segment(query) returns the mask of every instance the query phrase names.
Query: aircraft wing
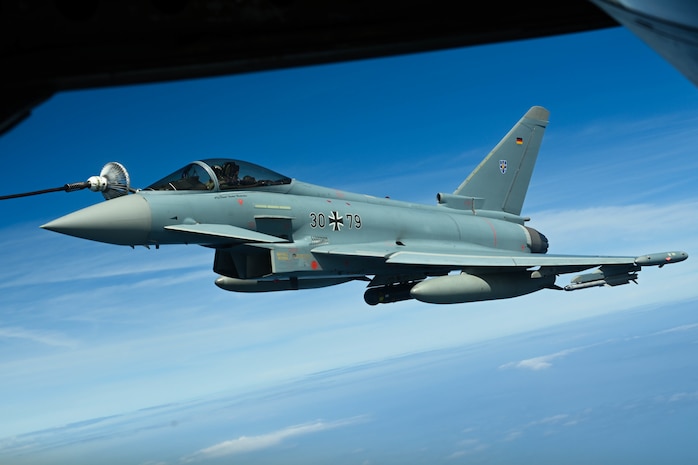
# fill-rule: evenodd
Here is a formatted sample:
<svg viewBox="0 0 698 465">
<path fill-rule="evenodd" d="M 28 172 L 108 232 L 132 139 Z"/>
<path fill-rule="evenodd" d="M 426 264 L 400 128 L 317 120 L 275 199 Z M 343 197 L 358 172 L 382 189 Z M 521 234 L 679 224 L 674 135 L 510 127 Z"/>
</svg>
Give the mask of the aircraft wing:
<svg viewBox="0 0 698 465">
<path fill-rule="evenodd" d="M 387 264 L 463 268 L 511 268 L 511 271 L 535 267 L 552 268 L 556 274 L 575 272 L 598 266 L 609 265 L 660 265 L 665 262 L 682 260 L 679 256 L 674 257 L 671 252 L 636 257 L 630 256 L 598 256 L 535 254 L 497 249 L 469 244 L 449 244 L 445 245 L 430 241 L 416 240 L 397 243 L 368 243 L 349 245 L 325 245 L 313 249 L 312 253 L 372 258 L 383 258 Z"/>
<path fill-rule="evenodd" d="M 407 265 L 413 264 L 475 268 L 490 267 L 518 269 L 536 267 L 553 267 L 561 273 L 572 272 L 600 265 L 627 265 L 634 264 L 636 257 L 614 256 L 582 256 L 570 255 L 536 254 L 498 250 L 494 249 L 488 250 L 469 249 L 463 250 L 437 251 L 399 251 L 389 256 L 386 263 Z"/>
</svg>

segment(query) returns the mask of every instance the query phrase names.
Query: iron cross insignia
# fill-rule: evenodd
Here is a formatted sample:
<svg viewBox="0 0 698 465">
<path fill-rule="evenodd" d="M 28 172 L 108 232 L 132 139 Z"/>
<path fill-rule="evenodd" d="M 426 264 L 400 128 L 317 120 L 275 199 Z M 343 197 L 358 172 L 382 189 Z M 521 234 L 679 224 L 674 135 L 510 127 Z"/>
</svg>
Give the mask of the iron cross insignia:
<svg viewBox="0 0 698 465">
<path fill-rule="evenodd" d="M 339 216 L 338 212 L 334 211 L 332 211 L 330 216 L 329 217 L 329 221 L 333 231 L 340 231 L 342 226 L 344 225 L 342 216 Z"/>
</svg>

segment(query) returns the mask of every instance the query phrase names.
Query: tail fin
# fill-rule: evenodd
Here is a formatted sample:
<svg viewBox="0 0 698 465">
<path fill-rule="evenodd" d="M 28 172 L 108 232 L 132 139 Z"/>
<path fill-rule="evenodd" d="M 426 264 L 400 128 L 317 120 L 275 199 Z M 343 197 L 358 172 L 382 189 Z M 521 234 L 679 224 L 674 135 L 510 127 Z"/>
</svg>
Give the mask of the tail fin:
<svg viewBox="0 0 698 465">
<path fill-rule="evenodd" d="M 481 209 L 486 210 L 502 211 L 516 215 L 520 215 L 541 143 L 544 131 L 548 123 L 549 111 L 541 106 L 533 106 L 527 112 L 453 193 L 457 195 L 484 199 Z"/>
</svg>

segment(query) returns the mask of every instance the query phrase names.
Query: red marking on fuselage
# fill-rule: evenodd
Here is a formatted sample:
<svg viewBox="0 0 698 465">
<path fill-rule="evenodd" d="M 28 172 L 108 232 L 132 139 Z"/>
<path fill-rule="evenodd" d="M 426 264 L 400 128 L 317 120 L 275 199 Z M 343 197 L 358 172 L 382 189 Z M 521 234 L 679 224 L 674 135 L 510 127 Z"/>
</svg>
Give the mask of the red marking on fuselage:
<svg viewBox="0 0 698 465">
<path fill-rule="evenodd" d="M 496 247 L 497 245 L 497 235 L 496 230 L 492 223 L 488 220 L 483 218 L 483 219 L 490 227 L 492 231 L 493 237 L 493 247 Z"/>
</svg>

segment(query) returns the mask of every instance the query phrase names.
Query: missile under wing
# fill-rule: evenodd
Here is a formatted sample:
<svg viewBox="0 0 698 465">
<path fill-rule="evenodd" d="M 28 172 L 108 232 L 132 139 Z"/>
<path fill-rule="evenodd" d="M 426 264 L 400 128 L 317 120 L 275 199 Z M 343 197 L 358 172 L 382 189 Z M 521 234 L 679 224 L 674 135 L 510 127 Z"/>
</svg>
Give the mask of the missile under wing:
<svg viewBox="0 0 698 465">
<path fill-rule="evenodd" d="M 510 298 L 545 289 L 569 291 L 599 286 L 616 286 L 636 281 L 642 266 L 662 266 L 687 259 L 686 252 L 676 251 L 633 256 L 590 256 L 548 254 L 548 238 L 527 224 L 528 218 L 520 216 L 549 116 L 548 110 L 539 106 L 531 107 L 455 191 L 438 193 L 436 205 L 424 205 L 358 194 L 302 182 L 249 162 L 224 158 L 199 160 L 191 163 L 143 189 L 130 189 L 125 171 L 118 176 L 118 183 L 110 178 L 113 165 L 83 185 L 103 192 L 106 201 L 49 222 L 43 228 L 87 239 L 121 245 L 155 247 L 171 244 L 198 244 L 213 249 L 213 269 L 219 276 L 214 283 L 223 290 L 242 292 L 266 292 L 318 288 L 358 280 L 367 281 L 364 299 L 370 305 L 413 299 L 443 304 Z M 586 271 L 563 286 L 556 285 L 559 275 Z"/>
</svg>

